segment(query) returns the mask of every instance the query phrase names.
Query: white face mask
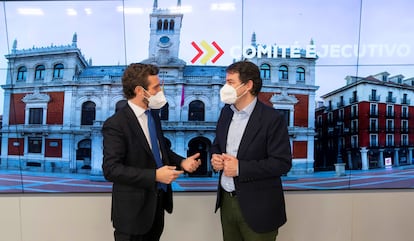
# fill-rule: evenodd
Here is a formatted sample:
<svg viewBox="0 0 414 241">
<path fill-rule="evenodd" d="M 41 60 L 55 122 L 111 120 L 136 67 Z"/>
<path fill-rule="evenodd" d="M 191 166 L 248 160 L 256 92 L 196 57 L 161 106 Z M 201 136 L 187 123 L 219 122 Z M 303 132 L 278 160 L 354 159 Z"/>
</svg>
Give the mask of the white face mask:
<svg viewBox="0 0 414 241">
<path fill-rule="evenodd" d="M 225 103 L 226 104 L 234 104 L 238 98 L 239 98 L 244 95 L 243 93 L 241 96 L 237 96 L 237 91 L 240 87 L 244 85 L 244 84 L 239 85 L 237 88 L 235 88 L 228 84 L 226 84 L 221 88 L 220 93 L 220 95 L 221 101 Z"/>
<path fill-rule="evenodd" d="M 164 91 L 159 91 L 157 94 L 153 95 L 151 95 L 148 91 L 144 90 L 146 92 L 151 96 L 149 98 L 145 97 L 149 101 L 148 106 L 149 108 L 154 109 L 161 109 L 167 102 L 166 98 L 163 92 Z"/>
</svg>

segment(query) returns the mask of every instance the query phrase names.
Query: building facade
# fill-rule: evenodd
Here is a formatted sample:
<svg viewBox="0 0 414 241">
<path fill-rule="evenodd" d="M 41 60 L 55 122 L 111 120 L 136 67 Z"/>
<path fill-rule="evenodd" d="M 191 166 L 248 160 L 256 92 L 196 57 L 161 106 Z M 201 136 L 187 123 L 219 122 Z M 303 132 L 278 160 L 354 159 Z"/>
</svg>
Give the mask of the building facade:
<svg viewBox="0 0 414 241">
<path fill-rule="evenodd" d="M 15 40 L 11 53 L 7 54 L 8 70 L 5 84 L 1 87 L 5 90 L 2 132 L 1 160 L 0 167 L 4 169 L 14 169 L 50 172 L 89 173 L 93 176 L 102 176 L 102 137 L 100 132 L 103 122 L 125 103 L 122 92 L 121 78 L 126 66 L 94 66 L 91 61 L 86 61 L 77 45 L 77 36 L 75 32 L 71 44 L 63 46 L 52 46 L 18 50 Z M 165 133 L 174 151 L 185 156 L 200 151 L 203 164 L 193 176 L 208 176 L 212 174 L 209 152 L 213 140 L 216 123 L 222 106 L 218 92 L 225 82 L 225 66 L 187 65 L 185 61 L 179 58 L 180 39 L 183 14 L 159 8 L 155 0 L 150 19 L 149 58 L 136 62 L 151 63 L 160 67 L 160 75 L 168 104 L 161 109 L 160 113 Z M 283 113 L 289 126 L 293 156 L 293 167 L 290 173 L 312 173 L 314 166 L 315 106 L 315 64 L 316 58 L 309 58 L 302 49 L 299 56 L 291 58 L 289 49 L 274 56 L 256 57 L 249 59 L 260 67 L 263 80 L 263 87 L 259 99 Z M 255 33 L 250 45 L 257 46 Z"/>
<path fill-rule="evenodd" d="M 322 96 L 325 105 L 316 108 L 316 119 L 315 170 L 328 170 L 334 168 L 335 164 L 342 163 L 349 169 L 367 170 L 373 168 L 382 168 L 388 166 L 408 165 L 413 163 L 414 135 L 414 107 L 410 100 L 414 97 L 414 78 L 405 78 L 401 75 L 391 76 L 388 71 L 365 77 L 346 76 L 347 85 L 335 90 Z"/>
</svg>

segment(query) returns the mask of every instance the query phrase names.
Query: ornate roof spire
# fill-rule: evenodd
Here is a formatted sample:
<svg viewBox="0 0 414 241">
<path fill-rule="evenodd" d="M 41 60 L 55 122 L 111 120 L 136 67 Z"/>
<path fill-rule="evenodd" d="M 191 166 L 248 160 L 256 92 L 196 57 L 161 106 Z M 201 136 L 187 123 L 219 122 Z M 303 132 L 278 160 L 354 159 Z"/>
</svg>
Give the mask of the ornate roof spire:
<svg viewBox="0 0 414 241">
<path fill-rule="evenodd" d="M 77 47 L 77 35 L 76 31 L 73 35 L 72 42 L 72 46 Z"/>
<path fill-rule="evenodd" d="M 252 46 L 256 46 L 256 34 L 254 31 L 252 34 L 251 40 L 251 44 Z"/>
<path fill-rule="evenodd" d="M 313 38 L 311 38 L 310 43 L 312 45 L 314 45 L 314 41 Z"/>
</svg>

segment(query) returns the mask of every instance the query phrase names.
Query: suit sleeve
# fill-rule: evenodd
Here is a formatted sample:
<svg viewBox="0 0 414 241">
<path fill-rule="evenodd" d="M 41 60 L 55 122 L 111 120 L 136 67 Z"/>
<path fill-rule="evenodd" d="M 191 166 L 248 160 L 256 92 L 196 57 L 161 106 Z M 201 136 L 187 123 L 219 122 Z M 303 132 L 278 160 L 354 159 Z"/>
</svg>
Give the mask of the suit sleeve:
<svg viewBox="0 0 414 241">
<path fill-rule="evenodd" d="M 226 123 L 225 118 L 231 118 L 230 115 L 231 115 L 230 111 L 231 111 L 228 105 L 225 105 L 221 110 L 219 118 L 217 122 L 216 129 L 215 133 L 216 135 L 213 141 L 210 151 L 211 154 L 221 154 L 226 151 L 225 150 L 225 142 L 227 134 L 226 126 L 225 123 Z"/>
<path fill-rule="evenodd" d="M 186 158 L 175 153 L 171 148 L 170 145 L 167 145 L 167 138 L 165 138 L 161 123 L 161 121 L 158 114 L 155 115 L 153 115 L 155 122 L 157 126 L 158 130 L 160 130 L 160 134 L 159 138 L 163 141 L 160 141 L 161 147 L 163 149 L 163 153 L 167 153 L 167 158 L 163 157 L 163 159 L 168 159 L 164 163 L 164 164 L 173 166 L 177 166 L 177 170 L 181 170 L 181 162 Z"/>
<path fill-rule="evenodd" d="M 182 170 L 181 163 L 181 162 L 186 158 L 179 155 L 173 151 L 169 148 L 168 147 L 168 151 L 169 161 L 170 161 L 169 165 L 176 166 L 177 169 L 175 170 Z"/>
<path fill-rule="evenodd" d="M 134 149 L 132 146 L 131 141 L 132 137 L 127 134 L 128 130 L 124 122 L 111 118 L 104 123 L 102 130 L 103 138 L 103 174 L 107 180 L 116 183 L 136 186 L 134 187 L 146 188 L 150 189 L 155 187 L 155 168 L 140 166 L 139 160 L 146 157 L 145 156 L 141 148 L 141 155 L 139 147 Z"/>
<path fill-rule="evenodd" d="M 273 112 L 268 118 L 264 118 L 259 128 L 261 128 L 254 140 L 249 145 L 247 155 L 239 157 L 239 179 L 241 182 L 265 179 L 277 177 L 287 174 L 292 165 L 292 160 L 289 136 L 287 126 L 282 116 L 277 113 Z"/>
</svg>

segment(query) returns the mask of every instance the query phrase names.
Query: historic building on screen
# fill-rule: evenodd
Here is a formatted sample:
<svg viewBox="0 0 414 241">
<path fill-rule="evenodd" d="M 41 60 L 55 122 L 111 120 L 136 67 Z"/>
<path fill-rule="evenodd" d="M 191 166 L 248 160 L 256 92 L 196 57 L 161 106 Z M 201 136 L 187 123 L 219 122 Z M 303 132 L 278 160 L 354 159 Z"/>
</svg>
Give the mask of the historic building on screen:
<svg viewBox="0 0 414 241">
<path fill-rule="evenodd" d="M 414 107 L 411 102 L 414 95 L 414 78 L 404 79 L 403 75 L 390 76 L 388 71 L 365 77 L 346 76 L 346 85 L 322 96 L 324 100 L 324 105 L 316 109 L 315 163 L 315 170 L 330 170 L 336 165 L 344 165 L 348 169 L 359 169 L 366 170 L 370 169 L 413 164 L 414 134 Z"/>
<path fill-rule="evenodd" d="M 84 58 L 78 46 L 77 34 L 73 34 L 72 44 L 61 46 L 35 47 L 31 49 L 18 49 L 16 40 L 10 53 L 5 56 L 8 61 L 8 71 L 5 83 L 2 87 L 5 93 L 2 132 L 1 161 L 1 169 L 18 170 L 16 169 L 44 172 L 89 173 L 93 176 L 102 176 L 102 143 L 101 128 L 104 121 L 125 103 L 122 91 L 121 78 L 126 66 L 96 66 Z M 150 18 L 149 58 L 137 62 L 157 64 L 161 69 L 160 77 L 164 83 L 164 90 L 169 103 L 160 111 L 164 129 L 173 149 L 178 153 L 184 155 L 201 152 L 203 164 L 194 176 L 209 176 L 213 173 L 209 163 L 209 150 L 213 140 L 216 122 L 223 104 L 220 102 L 219 91 L 225 82 L 225 66 L 189 65 L 179 57 L 180 38 L 183 14 L 159 8 L 156 0 Z M 293 167 L 290 173 L 312 173 L 314 169 L 315 101 L 315 93 L 318 88 L 315 84 L 315 58 L 308 58 L 304 49 L 294 58 L 289 58 L 290 52 L 288 48 L 274 56 L 249 59 L 260 67 L 263 80 L 262 92 L 259 97 L 264 102 L 283 113 L 289 125 L 290 138 L 293 154 Z M 257 46 L 255 33 L 250 45 Z"/>
</svg>

